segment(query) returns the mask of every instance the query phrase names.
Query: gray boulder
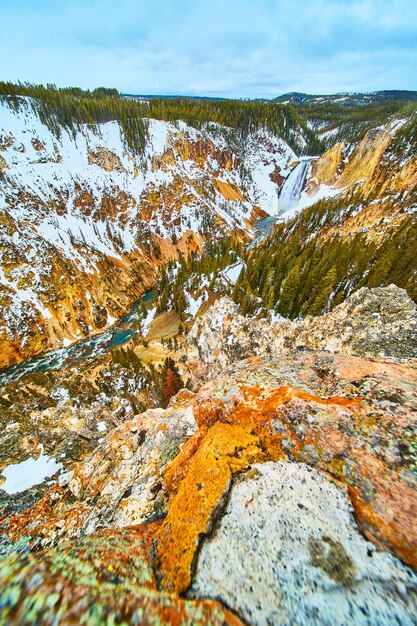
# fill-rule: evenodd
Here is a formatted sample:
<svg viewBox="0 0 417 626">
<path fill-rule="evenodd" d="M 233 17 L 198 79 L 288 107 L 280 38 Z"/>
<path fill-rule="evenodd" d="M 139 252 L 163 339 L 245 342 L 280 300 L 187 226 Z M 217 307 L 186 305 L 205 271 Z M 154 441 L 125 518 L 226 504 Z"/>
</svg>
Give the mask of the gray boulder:
<svg viewBox="0 0 417 626">
<path fill-rule="evenodd" d="M 303 464 L 279 462 L 255 466 L 233 486 L 228 506 L 215 531 L 205 542 L 199 555 L 190 596 L 220 599 L 249 623 L 259 626 L 270 625 L 371 625 L 414 624 L 417 613 L 417 577 L 397 559 L 390 554 L 379 551 L 359 533 L 346 494 L 322 473 Z"/>
</svg>

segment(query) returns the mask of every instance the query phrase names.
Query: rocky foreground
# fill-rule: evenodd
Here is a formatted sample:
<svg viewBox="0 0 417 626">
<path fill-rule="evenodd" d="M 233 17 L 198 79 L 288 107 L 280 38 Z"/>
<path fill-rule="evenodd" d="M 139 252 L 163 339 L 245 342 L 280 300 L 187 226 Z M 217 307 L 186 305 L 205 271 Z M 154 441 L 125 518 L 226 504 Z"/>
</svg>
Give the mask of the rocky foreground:
<svg viewBox="0 0 417 626">
<path fill-rule="evenodd" d="M 10 553 L 0 566 L 0 622 L 8 624 L 121 624 L 416 624 L 417 605 L 417 538 L 416 529 L 417 314 L 415 305 L 404 291 L 392 286 L 386 289 L 362 289 L 328 315 L 297 322 L 270 323 L 241 317 L 232 301 L 220 299 L 196 322 L 184 349 L 184 363 L 192 374 L 194 391 L 181 390 L 166 409 L 151 409 L 114 428 L 91 454 L 64 473 L 30 508 L 16 513 L 12 508 L 3 510 L 3 553 Z"/>
</svg>

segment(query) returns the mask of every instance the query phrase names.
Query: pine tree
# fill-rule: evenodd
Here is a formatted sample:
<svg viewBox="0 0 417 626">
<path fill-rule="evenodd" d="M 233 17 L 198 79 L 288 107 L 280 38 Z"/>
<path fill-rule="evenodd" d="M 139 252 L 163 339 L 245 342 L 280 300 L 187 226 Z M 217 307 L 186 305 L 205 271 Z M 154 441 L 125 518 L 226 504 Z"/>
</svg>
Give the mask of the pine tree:
<svg viewBox="0 0 417 626">
<path fill-rule="evenodd" d="M 314 316 L 323 314 L 326 310 L 329 304 L 330 304 L 329 300 L 334 288 L 337 284 L 337 272 L 335 267 L 331 267 L 325 276 L 319 287 L 319 290 L 309 310 L 309 313 Z"/>
<path fill-rule="evenodd" d="M 300 271 L 298 263 L 296 263 L 288 274 L 284 282 L 279 300 L 278 308 L 278 312 L 285 317 L 291 317 L 294 307 L 296 297 L 300 287 Z"/>
<path fill-rule="evenodd" d="M 171 399 L 178 391 L 184 387 L 184 385 L 175 362 L 171 357 L 166 357 L 162 371 L 162 385 L 161 394 L 162 406 L 166 407 Z"/>
</svg>

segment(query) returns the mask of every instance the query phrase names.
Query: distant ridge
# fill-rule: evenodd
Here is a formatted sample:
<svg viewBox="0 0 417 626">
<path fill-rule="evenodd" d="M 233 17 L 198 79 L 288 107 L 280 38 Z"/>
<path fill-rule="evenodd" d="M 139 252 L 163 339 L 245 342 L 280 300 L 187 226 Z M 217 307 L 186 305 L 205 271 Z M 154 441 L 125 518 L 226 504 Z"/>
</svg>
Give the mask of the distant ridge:
<svg viewBox="0 0 417 626">
<path fill-rule="evenodd" d="M 405 90 L 382 90 L 368 93 L 356 92 L 342 92 L 334 94 L 314 95 L 301 92 L 289 92 L 274 98 L 269 99 L 265 98 L 254 98 L 249 100 L 257 102 L 261 101 L 270 102 L 298 104 L 309 104 L 332 103 L 348 107 L 358 106 L 362 106 L 370 104 L 379 104 L 389 102 L 417 102 L 417 91 Z M 162 99 L 173 100 L 180 99 L 204 101 L 248 100 L 249 99 L 202 96 L 178 95 L 161 95 L 121 93 L 123 98 L 147 101 L 145 100 Z"/>
<path fill-rule="evenodd" d="M 201 96 L 176 95 L 145 95 L 133 94 L 121 93 L 122 97 L 126 98 L 130 98 L 140 100 L 163 99 L 177 99 L 198 100 L 224 101 L 228 99 L 228 98 Z"/>
<path fill-rule="evenodd" d="M 272 101 L 281 103 L 308 104 L 325 103 L 325 102 L 341 104 L 345 106 L 353 106 L 379 103 L 388 101 L 407 102 L 417 102 L 417 91 L 403 90 L 383 90 L 367 93 L 345 92 L 327 95 L 313 95 L 300 92 L 290 92 L 274 98 Z"/>
</svg>

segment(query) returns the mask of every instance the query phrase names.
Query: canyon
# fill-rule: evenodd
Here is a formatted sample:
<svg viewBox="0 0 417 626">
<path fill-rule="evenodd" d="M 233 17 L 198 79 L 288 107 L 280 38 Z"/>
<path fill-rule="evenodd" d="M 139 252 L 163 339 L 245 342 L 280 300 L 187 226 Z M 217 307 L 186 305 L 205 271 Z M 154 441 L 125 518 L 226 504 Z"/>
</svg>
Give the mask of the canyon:
<svg viewBox="0 0 417 626">
<path fill-rule="evenodd" d="M 370 117 L 365 96 L 348 105 L 290 93 L 288 102 L 206 102 L 110 98 L 20 87 L 21 93 L 0 96 L 0 475 L 0 622 L 14 624 L 266 624 L 414 624 L 417 604 L 417 540 L 416 535 L 417 267 L 413 250 L 417 216 L 417 158 L 416 111 L 398 101 L 398 112 L 379 123 L 380 110 Z M 79 120 L 73 111 L 100 111 Z M 351 106 L 359 119 L 353 131 Z"/>
<path fill-rule="evenodd" d="M 2 217 L 1 345 L 0 367 L 5 367 L 47 349 L 65 345 L 105 328 L 124 313 L 131 304 L 154 285 L 160 265 L 181 254 L 200 249 L 205 238 L 221 233 L 243 238 L 249 236 L 257 220 L 276 209 L 279 186 L 273 179 L 273 172 L 287 173 L 297 157 L 285 142 L 265 132 L 254 133 L 245 144 L 245 157 L 231 130 L 215 126 L 199 132 L 183 123 L 173 124 L 149 119 L 146 152 L 138 157 L 126 148 L 121 127 L 116 121 L 90 127 L 86 124 L 72 134 L 64 128 L 57 139 L 29 103 L 22 98 L 16 111 L 4 101 L 0 110 L 2 165 L 1 191 Z"/>
</svg>

